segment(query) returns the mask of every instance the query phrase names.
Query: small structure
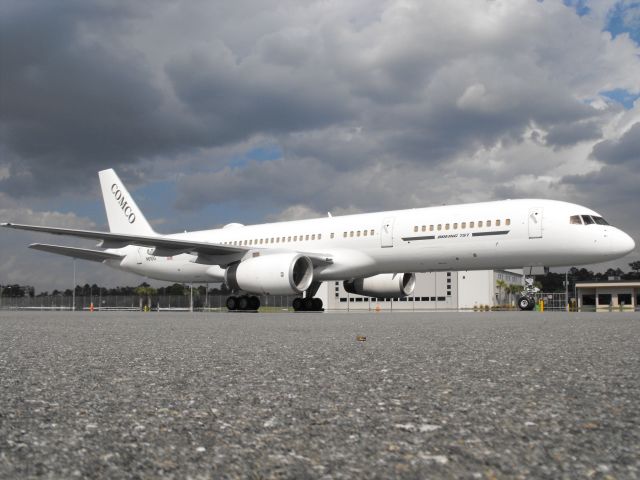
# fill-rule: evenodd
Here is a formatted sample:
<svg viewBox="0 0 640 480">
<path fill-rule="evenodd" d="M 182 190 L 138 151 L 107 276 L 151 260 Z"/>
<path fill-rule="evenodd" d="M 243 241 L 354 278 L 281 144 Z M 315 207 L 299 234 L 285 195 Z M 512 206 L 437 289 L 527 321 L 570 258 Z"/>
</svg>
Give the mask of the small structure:
<svg viewBox="0 0 640 480">
<path fill-rule="evenodd" d="M 580 311 L 629 311 L 640 310 L 640 281 L 611 281 L 607 282 L 580 282 L 576 283 L 576 294 L 578 302 L 578 307 Z"/>
</svg>

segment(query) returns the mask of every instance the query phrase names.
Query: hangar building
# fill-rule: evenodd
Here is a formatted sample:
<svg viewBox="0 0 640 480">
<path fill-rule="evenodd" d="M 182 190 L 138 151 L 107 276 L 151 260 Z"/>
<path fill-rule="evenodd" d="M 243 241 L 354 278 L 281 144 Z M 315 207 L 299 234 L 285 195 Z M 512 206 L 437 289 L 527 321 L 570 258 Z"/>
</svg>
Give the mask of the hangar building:
<svg viewBox="0 0 640 480">
<path fill-rule="evenodd" d="M 480 271 L 442 272 L 417 273 L 415 290 L 411 296 L 403 298 L 376 298 L 350 294 L 345 291 L 342 282 L 324 282 L 316 296 L 322 298 L 326 310 L 449 310 L 470 309 L 503 304 L 513 304 L 516 300 L 516 295 L 508 293 L 498 286 L 501 280 L 508 285 L 523 285 L 524 276 L 522 270 L 484 270 Z"/>
</svg>

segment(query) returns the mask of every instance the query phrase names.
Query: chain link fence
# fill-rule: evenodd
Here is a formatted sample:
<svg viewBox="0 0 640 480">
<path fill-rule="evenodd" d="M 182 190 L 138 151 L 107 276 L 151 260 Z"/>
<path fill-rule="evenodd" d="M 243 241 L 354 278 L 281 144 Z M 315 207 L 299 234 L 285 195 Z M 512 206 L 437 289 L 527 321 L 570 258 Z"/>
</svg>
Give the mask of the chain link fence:
<svg viewBox="0 0 640 480">
<path fill-rule="evenodd" d="M 217 311 L 226 310 L 225 303 L 229 295 L 193 295 L 193 301 L 189 295 L 159 295 L 141 296 L 136 295 L 118 296 L 75 296 L 75 310 L 116 311 Z M 0 297 L 0 309 L 39 310 L 74 310 L 74 300 L 72 296 L 52 295 L 48 296 L 26 297 Z M 295 296 L 274 295 L 272 296 L 259 296 L 261 304 L 261 311 L 280 311 L 289 309 Z"/>
</svg>

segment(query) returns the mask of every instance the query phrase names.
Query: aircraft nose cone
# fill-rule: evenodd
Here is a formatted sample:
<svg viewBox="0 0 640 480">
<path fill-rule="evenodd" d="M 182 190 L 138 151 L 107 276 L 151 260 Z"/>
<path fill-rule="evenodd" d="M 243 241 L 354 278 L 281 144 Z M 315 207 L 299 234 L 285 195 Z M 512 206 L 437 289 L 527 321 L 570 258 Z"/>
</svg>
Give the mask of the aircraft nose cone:
<svg viewBox="0 0 640 480">
<path fill-rule="evenodd" d="M 631 252 L 635 249 L 635 242 L 632 237 L 625 233 L 626 232 L 619 231 L 617 236 L 616 234 L 612 240 L 612 246 L 615 251 L 621 255 L 625 255 Z"/>
</svg>

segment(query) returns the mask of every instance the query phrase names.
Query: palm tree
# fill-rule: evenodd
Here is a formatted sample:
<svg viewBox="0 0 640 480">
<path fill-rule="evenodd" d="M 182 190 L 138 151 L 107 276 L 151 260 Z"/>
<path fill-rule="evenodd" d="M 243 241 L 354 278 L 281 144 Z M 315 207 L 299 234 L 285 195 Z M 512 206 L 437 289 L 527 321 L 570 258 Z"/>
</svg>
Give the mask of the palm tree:
<svg viewBox="0 0 640 480">
<path fill-rule="evenodd" d="M 140 310 L 144 309 L 143 308 L 143 297 L 147 297 L 147 306 L 151 309 L 151 295 L 156 295 L 156 289 L 151 287 L 147 283 L 143 283 L 135 289 L 135 293 L 140 296 L 139 297 Z"/>
</svg>

